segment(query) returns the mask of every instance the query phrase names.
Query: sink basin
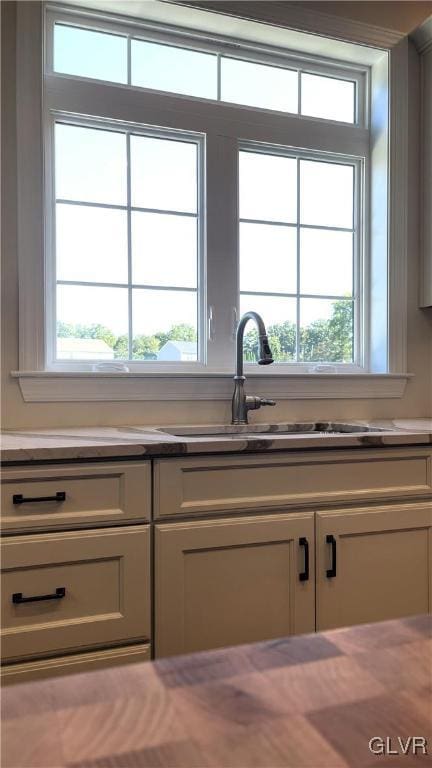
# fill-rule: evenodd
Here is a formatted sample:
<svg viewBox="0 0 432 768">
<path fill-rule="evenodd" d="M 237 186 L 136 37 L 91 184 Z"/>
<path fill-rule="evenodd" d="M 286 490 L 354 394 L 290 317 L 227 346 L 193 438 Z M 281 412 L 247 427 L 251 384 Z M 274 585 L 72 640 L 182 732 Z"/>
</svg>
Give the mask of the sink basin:
<svg viewBox="0 0 432 768">
<path fill-rule="evenodd" d="M 206 438 L 204 437 L 234 438 L 241 436 L 255 437 L 277 435 L 312 435 L 370 433 L 380 433 L 388 430 L 355 424 L 334 422 L 303 422 L 299 423 L 260 424 L 236 425 L 218 425 L 188 426 L 159 429 L 159 431 L 175 436 Z"/>
</svg>

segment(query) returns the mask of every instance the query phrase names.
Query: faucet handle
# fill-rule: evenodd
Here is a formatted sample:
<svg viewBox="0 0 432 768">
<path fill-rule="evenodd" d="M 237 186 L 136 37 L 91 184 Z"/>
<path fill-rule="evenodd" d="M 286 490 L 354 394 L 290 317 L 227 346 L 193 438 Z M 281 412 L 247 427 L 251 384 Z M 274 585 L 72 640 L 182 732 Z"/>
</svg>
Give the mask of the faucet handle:
<svg viewBox="0 0 432 768">
<path fill-rule="evenodd" d="M 245 401 L 246 411 L 259 409 L 263 406 L 275 406 L 276 402 L 274 400 L 258 397 L 260 396 L 246 396 Z"/>
</svg>

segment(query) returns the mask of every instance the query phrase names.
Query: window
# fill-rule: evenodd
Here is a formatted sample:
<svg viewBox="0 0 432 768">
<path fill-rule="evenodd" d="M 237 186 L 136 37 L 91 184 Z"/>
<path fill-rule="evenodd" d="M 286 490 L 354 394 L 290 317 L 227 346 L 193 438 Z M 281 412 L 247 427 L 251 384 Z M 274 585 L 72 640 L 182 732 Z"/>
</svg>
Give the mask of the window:
<svg viewBox="0 0 432 768">
<path fill-rule="evenodd" d="M 197 307 L 198 267 L 201 261 L 199 196 L 201 188 L 201 140 L 196 137 L 149 132 L 144 134 L 60 121 L 55 121 L 56 328 L 56 359 L 156 360 L 159 352 L 163 360 L 177 360 L 178 348 L 169 343 L 170 335 L 187 335 L 181 350 L 189 361 L 197 360 L 198 340 Z"/>
<path fill-rule="evenodd" d="M 279 362 L 313 362 L 354 363 L 356 358 L 353 317 L 359 313 L 358 299 L 355 295 L 353 278 L 356 273 L 355 244 L 358 240 L 358 229 L 355 225 L 355 188 L 359 175 L 355 161 L 307 159 L 301 155 L 277 154 L 248 149 L 240 151 L 239 166 L 240 259 L 240 312 L 256 309 L 265 317 L 274 359 Z M 256 330 L 248 333 L 246 354 L 249 360 L 259 359 Z"/>
<path fill-rule="evenodd" d="M 174 46 L 164 42 L 137 39 L 132 35 L 127 37 L 59 23 L 54 23 L 53 68 L 55 72 L 80 77 L 92 78 L 161 91 L 261 108 L 350 123 L 355 123 L 357 118 L 356 89 L 358 74 L 339 73 L 338 78 L 304 71 L 299 59 L 290 69 L 289 62 L 268 64 L 267 59 L 253 61 L 238 55 L 226 55 L 217 47 L 214 52 L 183 47 L 178 40 Z M 80 56 L 75 55 L 80 49 Z"/>
<path fill-rule="evenodd" d="M 47 261 L 46 367 L 55 371 L 126 366 L 131 370 L 220 372 L 232 370 L 236 320 L 247 309 L 259 311 L 267 325 L 276 363 L 270 372 L 309 371 L 325 363 L 337 371 L 368 370 L 366 322 L 368 254 L 366 244 L 370 138 L 367 120 L 368 67 L 307 57 L 176 32 L 51 11 L 47 15 L 47 48 L 45 81 Z M 245 338 L 245 358 L 252 366 L 256 359 L 256 331 L 249 326 Z"/>
</svg>

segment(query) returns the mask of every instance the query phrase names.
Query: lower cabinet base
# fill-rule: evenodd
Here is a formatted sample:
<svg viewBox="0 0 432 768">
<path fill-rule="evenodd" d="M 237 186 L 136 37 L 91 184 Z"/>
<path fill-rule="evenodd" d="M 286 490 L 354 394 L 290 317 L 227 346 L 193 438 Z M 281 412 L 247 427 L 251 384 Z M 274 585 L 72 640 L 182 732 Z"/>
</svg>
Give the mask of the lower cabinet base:
<svg viewBox="0 0 432 768">
<path fill-rule="evenodd" d="M 114 648 L 46 659 L 41 659 L 28 662 L 11 664 L 2 666 L 0 674 L 2 685 L 21 682 L 29 682 L 35 680 L 74 673 L 92 671 L 122 664 L 147 661 L 151 659 L 151 647 L 149 643 L 118 648 Z"/>
</svg>

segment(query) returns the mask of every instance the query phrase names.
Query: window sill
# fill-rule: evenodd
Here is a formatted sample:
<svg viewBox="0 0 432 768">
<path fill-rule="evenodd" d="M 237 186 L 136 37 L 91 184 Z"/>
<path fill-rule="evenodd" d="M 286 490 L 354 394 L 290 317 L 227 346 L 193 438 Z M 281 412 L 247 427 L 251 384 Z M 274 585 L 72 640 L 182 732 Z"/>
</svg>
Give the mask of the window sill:
<svg viewBox="0 0 432 768">
<path fill-rule="evenodd" d="M 230 401 L 233 389 L 232 375 L 227 373 L 171 374 L 164 373 L 86 372 L 14 371 L 11 376 L 18 379 L 24 402 L 158 401 L 191 401 L 195 400 L 210 401 Z M 357 399 L 402 398 L 411 374 L 327 373 L 292 373 L 284 375 L 264 375 L 257 373 L 247 375 L 247 393 L 264 396 L 278 400 L 295 399 Z"/>
</svg>

